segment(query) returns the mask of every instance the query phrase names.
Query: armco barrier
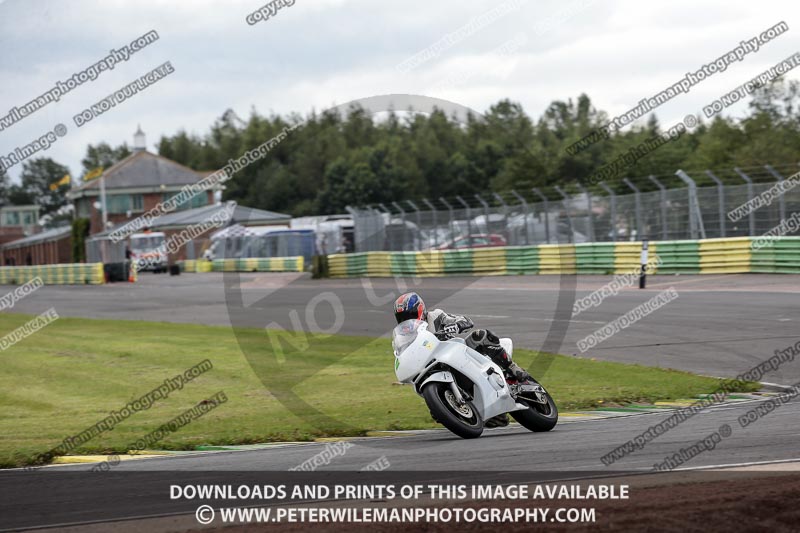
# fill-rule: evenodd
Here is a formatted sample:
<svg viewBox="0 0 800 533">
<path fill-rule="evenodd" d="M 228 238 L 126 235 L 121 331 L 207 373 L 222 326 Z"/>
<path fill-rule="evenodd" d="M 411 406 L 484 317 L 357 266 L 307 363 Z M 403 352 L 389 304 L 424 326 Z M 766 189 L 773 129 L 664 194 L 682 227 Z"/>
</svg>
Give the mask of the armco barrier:
<svg viewBox="0 0 800 533">
<path fill-rule="evenodd" d="M 304 260 L 303 256 L 297 256 L 295 257 L 263 258 L 217 259 L 212 261 L 198 260 L 191 260 L 179 261 L 182 271 L 187 272 L 303 272 L 304 266 Z"/>
<path fill-rule="evenodd" d="M 751 264 L 750 271 L 762 273 L 800 273 L 800 237 L 781 237 L 774 240 L 767 246 L 751 251 Z"/>
<path fill-rule="evenodd" d="M 641 242 L 554 244 L 530 246 L 482 248 L 463 250 L 433 250 L 417 252 L 370 252 L 332 255 L 328 257 L 330 277 L 362 277 L 477 275 L 550 274 L 618 274 L 636 271 L 640 267 L 641 253 Z M 649 261 L 652 265 L 658 257 L 661 265 L 647 272 L 659 274 L 778 273 L 800 273 L 800 237 L 783 237 L 775 239 L 765 248 L 751 250 L 753 237 L 672 241 L 651 241 L 649 247 Z"/>
<path fill-rule="evenodd" d="M 103 284 L 105 281 L 103 263 L 92 263 L 86 264 L 78 263 L 73 264 L 36 265 L 32 266 L 10 266 L 0 267 L 0 284 L 23 284 L 37 277 L 41 278 L 45 284 Z"/>
</svg>

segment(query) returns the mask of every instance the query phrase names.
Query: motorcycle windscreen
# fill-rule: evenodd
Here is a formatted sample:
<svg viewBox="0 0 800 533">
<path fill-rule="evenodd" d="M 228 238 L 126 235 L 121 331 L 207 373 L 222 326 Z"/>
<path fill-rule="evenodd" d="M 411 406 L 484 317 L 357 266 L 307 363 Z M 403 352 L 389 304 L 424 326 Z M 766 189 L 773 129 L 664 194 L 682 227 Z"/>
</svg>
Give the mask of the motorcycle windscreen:
<svg viewBox="0 0 800 533">
<path fill-rule="evenodd" d="M 393 330 L 392 335 L 392 343 L 394 351 L 394 354 L 397 358 L 408 346 L 412 344 L 417 337 L 420 328 L 427 327 L 427 322 L 415 319 L 400 322 Z"/>
</svg>

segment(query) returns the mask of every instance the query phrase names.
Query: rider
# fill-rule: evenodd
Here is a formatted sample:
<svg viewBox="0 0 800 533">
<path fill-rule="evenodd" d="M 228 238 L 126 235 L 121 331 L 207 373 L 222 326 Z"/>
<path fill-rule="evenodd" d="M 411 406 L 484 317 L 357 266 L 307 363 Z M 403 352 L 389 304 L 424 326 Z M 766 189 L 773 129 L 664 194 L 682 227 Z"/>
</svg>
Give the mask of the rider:
<svg viewBox="0 0 800 533">
<path fill-rule="evenodd" d="M 411 319 L 415 319 L 427 321 L 432 332 L 441 340 L 447 340 L 453 338 L 456 334 L 461 333 L 473 328 L 474 324 L 469 318 L 463 316 L 451 315 L 440 309 L 433 309 L 429 314 L 422 298 L 416 292 L 410 292 L 402 295 L 395 301 L 395 317 L 398 323 Z M 472 332 L 465 340 L 469 347 L 488 357 L 502 368 L 508 375 L 520 381 L 535 381 L 529 374 L 518 365 L 512 361 L 510 356 L 500 344 L 497 336 L 489 330 L 480 329 Z"/>
</svg>

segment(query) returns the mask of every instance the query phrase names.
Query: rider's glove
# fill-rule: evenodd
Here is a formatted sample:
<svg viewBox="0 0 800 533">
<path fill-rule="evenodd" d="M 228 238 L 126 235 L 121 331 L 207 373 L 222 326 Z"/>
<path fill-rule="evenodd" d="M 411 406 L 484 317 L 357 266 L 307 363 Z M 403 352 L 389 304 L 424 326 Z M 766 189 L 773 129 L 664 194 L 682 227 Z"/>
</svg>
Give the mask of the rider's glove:
<svg viewBox="0 0 800 533">
<path fill-rule="evenodd" d="M 474 326 L 473 322 L 469 318 L 465 317 L 461 317 L 455 324 L 458 328 L 458 333 L 461 333 L 470 329 Z"/>
</svg>

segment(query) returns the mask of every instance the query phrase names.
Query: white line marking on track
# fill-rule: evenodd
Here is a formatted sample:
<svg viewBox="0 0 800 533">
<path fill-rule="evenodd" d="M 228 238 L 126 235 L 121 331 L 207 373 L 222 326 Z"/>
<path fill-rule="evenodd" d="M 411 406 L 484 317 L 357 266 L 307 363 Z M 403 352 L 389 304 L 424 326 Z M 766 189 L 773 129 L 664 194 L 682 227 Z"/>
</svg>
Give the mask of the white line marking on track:
<svg viewBox="0 0 800 533">
<path fill-rule="evenodd" d="M 795 458 L 792 459 L 760 461 L 736 463 L 720 464 L 716 465 L 702 466 L 679 468 L 674 469 L 673 471 L 703 470 L 725 468 L 730 468 L 752 466 L 787 463 L 800 462 L 800 458 Z"/>
</svg>

